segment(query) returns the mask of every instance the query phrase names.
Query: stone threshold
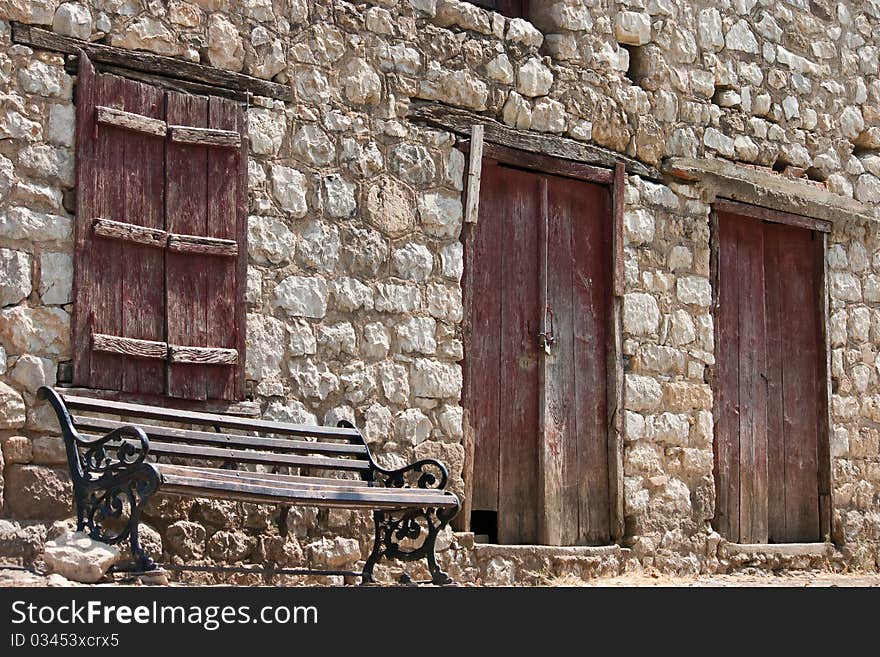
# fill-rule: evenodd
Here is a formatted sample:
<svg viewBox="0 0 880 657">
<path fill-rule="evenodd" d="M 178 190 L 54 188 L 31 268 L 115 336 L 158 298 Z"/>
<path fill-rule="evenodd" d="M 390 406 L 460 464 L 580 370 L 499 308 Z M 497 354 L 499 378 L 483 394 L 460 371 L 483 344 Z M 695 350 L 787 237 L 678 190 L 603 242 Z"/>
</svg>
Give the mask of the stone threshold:
<svg viewBox="0 0 880 657">
<path fill-rule="evenodd" d="M 557 546 L 535 545 L 511 545 L 474 543 L 472 549 L 478 558 L 485 558 L 500 557 L 505 558 L 528 557 L 626 557 L 631 551 L 618 545 L 596 546 Z"/>
<path fill-rule="evenodd" d="M 832 543 L 795 543 L 773 544 L 749 544 L 725 543 L 723 548 L 729 556 L 738 555 L 771 554 L 785 556 L 832 557 L 836 550 Z"/>
</svg>

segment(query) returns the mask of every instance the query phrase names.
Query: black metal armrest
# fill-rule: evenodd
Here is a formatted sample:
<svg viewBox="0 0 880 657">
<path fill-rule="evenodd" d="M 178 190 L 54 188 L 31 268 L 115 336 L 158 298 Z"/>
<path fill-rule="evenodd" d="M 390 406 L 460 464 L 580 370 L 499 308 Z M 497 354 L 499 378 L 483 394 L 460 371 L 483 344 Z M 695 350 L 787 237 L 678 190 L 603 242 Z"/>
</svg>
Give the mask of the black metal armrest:
<svg viewBox="0 0 880 657">
<path fill-rule="evenodd" d="M 395 470 L 386 469 L 373 462 L 372 467 L 375 474 L 375 479 L 387 487 L 444 490 L 448 482 L 448 471 L 445 465 L 436 459 L 422 459 L 413 463 Z"/>
<path fill-rule="evenodd" d="M 83 438 L 78 432 L 75 436 L 76 444 L 84 450 L 81 459 L 85 471 L 101 475 L 111 473 L 117 473 L 134 468 L 144 461 L 148 455 L 150 447 L 147 435 L 141 428 L 130 425 L 126 425 L 116 428 L 103 436 L 90 439 Z M 124 440 L 128 436 L 136 440 Z M 118 444 L 114 442 L 120 440 Z"/>
</svg>

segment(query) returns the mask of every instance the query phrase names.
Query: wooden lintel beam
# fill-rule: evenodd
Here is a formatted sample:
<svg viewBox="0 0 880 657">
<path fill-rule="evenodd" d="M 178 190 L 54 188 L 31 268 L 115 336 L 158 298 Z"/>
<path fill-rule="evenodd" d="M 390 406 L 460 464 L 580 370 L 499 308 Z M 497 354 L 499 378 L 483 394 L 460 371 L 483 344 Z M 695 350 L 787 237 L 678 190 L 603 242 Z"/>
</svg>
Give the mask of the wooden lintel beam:
<svg viewBox="0 0 880 657">
<path fill-rule="evenodd" d="M 169 129 L 171 141 L 184 144 L 218 147 L 240 148 L 241 138 L 238 132 L 211 128 L 202 128 L 179 125 L 170 125 Z"/>
<path fill-rule="evenodd" d="M 47 30 L 29 25 L 12 22 L 12 42 L 36 48 L 74 55 L 84 53 L 93 61 L 151 74 L 155 74 L 249 93 L 289 102 L 294 99 L 290 86 L 275 83 L 250 76 L 190 62 L 185 60 L 147 52 L 135 51 L 80 40 L 59 35 Z"/>
<path fill-rule="evenodd" d="M 824 233 L 830 233 L 832 228 L 832 222 L 787 212 L 721 198 L 717 198 L 713 203 L 713 208 L 718 211 L 741 215 L 774 223 L 781 223 Z"/>
<path fill-rule="evenodd" d="M 622 162 L 627 173 L 637 175 L 652 180 L 662 180 L 662 175 L 659 170 L 624 155 L 600 147 L 557 135 L 524 131 L 509 127 L 490 117 L 465 110 L 435 103 L 412 103 L 408 116 L 410 120 L 419 121 L 467 137 L 471 136 L 473 125 L 483 125 L 485 142 L 554 157 L 610 168 L 614 168 L 618 162 Z"/>
<path fill-rule="evenodd" d="M 182 346 L 178 345 L 169 345 L 168 353 L 170 362 L 199 364 L 204 365 L 235 365 L 237 362 L 237 357 L 238 353 L 236 349 L 224 348 Z"/>
</svg>

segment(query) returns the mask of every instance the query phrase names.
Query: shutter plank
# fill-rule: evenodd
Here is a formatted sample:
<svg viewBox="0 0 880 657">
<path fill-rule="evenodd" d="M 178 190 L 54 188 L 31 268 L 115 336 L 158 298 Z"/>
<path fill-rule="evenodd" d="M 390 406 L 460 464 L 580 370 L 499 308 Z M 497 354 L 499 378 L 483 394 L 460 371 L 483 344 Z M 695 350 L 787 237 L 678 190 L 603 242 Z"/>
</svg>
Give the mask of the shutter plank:
<svg viewBox="0 0 880 657">
<path fill-rule="evenodd" d="M 173 252 L 205 255 L 226 256 L 238 256 L 238 247 L 236 241 L 232 240 L 190 235 L 171 234 L 168 238 L 168 249 Z M 209 181 L 209 185 L 215 187 L 214 183 Z M 209 205 L 212 197 L 209 196 Z"/>
<path fill-rule="evenodd" d="M 123 335 L 122 313 L 123 244 L 116 240 L 94 240 L 91 245 L 92 251 L 92 278 L 91 282 L 93 294 L 87 309 L 91 317 L 91 332 L 112 335 Z M 96 132 L 94 205 L 96 217 L 125 217 L 125 139 L 128 133 L 120 128 L 108 126 Z M 122 383 L 123 356 L 102 352 L 92 352 L 90 366 L 90 386 L 120 391 Z M 122 107 L 126 101 L 127 94 L 126 81 L 116 76 L 101 75 L 96 77 L 97 87 L 96 102 L 101 105 Z"/>
<path fill-rule="evenodd" d="M 239 170 L 246 167 L 240 149 L 213 148 L 208 151 L 208 179 L 207 230 L 204 234 L 217 241 L 223 240 L 235 246 L 239 233 L 239 214 L 238 199 Z M 206 258 L 207 288 L 207 324 L 206 328 L 207 346 L 224 348 L 228 352 L 235 353 L 237 345 L 236 318 L 236 301 L 239 294 L 237 286 L 244 279 L 239 277 L 237 258 Z M 243 115 L 238 105 L 230 100 L 212 97 L 209 106 L 209 125 L 212 130 L 231 132 L 237 136 L 243 128 Z M 236 368 L 233 361 L 222 367 L 205 367 L 206 393 L 209 398 L 235 399 L 236 395 Z"/>
<path fill-rule="evenodd" d="M 159 359 L 163 361 L 167 358 L 168 346 L 165 342 L 129 338 L 96 333 L 92 335 L 92 349 L 99 352 L 104 352 L 124 355 L 142 359 Z"/>
<path fill-rule="evenodd" d="M 73 295 L 74 302 L 72 320 L 73 332 L 73 383 L 78 386 L 91 387 L 90 309 L 92 305 L 94 282 L 92 253 L 91 223 L 95 217 L 95 145 L 96 119 L 93 110 L 97 93 L 95 69 L 87 56 L 79 57 L 76 85 L 76 165 L 77 205 L 75 219 L 75 245 Z"/>
<path fill-rule="evenodd" d="M 164 251 L 131 241 L 122 243 L 122 336 L 138 340 L 163 342 L 164 338 Z M 125 133 L 125 163 L 124 222 L 158 233 L 164 229 L 164 142 L 153 135 L 142 131 L 130 131 Z M 165 386 L 165 363 L 124 358 L 121 391 L 137 393 L 162 394 Z M 125 110 L 164 126 L 164 92 L 146 84 L 126 80 Z"/>
<path fill-rule="evenodd" d="M 169 343 L 196 346 L 207 346 L 207 288 L 209 256 L 170 252 L 166 252 L 166 269 L 167 339 Z M 190 235 L 207 235 L 208 172 L 207 167 L 208 150 L 203 146 L 183 144 L 167 141 L 166 146 L 166 225 L 169 232 Z M 190 399 L 206 399 L 206 376 L 203 366 L 172 362 L 168 367 L 168 395 Z M 208 115 L 208 99 L 169 91 L 166 97 L 167 108 L 166 119 L 169 123 L 190 125 L 196 127 L 207 127 Z"/>
<path fill-rule="evenodd" d="M 173 363 L 190 363 L 206 365 L 235 365 L 237 362 L 237 351 L 234 349 L 207 347 L 194 347 L 174 345 L 170 345 L 168 354 L 169 360 Z"/>
<path fill-rule="evenodd" d="M 99 218 L 93 222 L 93 231 L 96 236 L 133 242 L 158 248 L 164 248 L 167 241 L 167 233 L 163 230 L 148 228 L 125 222 Z"/>
<path fill-rule="evenodd" d="M 163 120 L 150 116 L 146 116 L 142 114 L 99 105 L 96 109 L 98 124 L 107 125 L 138 132 L 153 136 L 164 137 L 167 131 L 167 125 Z M 158 90 L 154 90 L 155 94 L 162 95 Z"/>
<path fill-rule="evenodd" d="M 240 147 L 241 137 L 237 131 L 217 128 L 201 128 L 179 125 L 169 126 L 171 140 L 178 143 L 187 144 L 231 148 L 236 149 Z M 231 102 L 211 96 L 210 105 L 219 105 L 225 102 Z"/>
</svg>

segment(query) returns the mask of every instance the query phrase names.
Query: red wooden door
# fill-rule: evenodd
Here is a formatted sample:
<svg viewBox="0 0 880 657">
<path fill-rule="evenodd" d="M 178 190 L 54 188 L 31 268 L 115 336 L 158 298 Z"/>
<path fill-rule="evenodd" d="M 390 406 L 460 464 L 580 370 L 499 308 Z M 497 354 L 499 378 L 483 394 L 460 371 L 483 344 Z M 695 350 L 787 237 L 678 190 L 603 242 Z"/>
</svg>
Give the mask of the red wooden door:
<svg viewBox="0 0 880 657">
<path fill-rule="evenodd" d="M 820 281 L 819 259 L 820 243 L 811 230 L 718 212 L 718 301 L 716 318 L 717 364 L 715 379 L 716 412 L 715 473 L 717 492 L 715 526 L 727 539 L 744 543 L 821 541 L 819 491 L 821 418 L 818 409 L 822 408 L 821 366 L 824 352 L 821 341 L 819 297 Z"/>
<path fill-rule="evenodd" d="M 486 159 L 482 172 L 479 221 L 472 235 L 467 266 L 471 269 L 466 293 L 470 298 L 471 313 L 465 347 L 468 381 L 464 401 L 474 430 L 473 510 L 497 513 L 497 540 L 502 543 L 535 543 L 568 544 L 607 543 L 610 537 L 610 509 L 608 493 L 607 423 L 605 379 L 609 308 L 611 200 L 607 189 L 585 182 L 511 168 Z M 547 355 L 538 334 L 552 327 L 554 339 Z"/>
</svg>

